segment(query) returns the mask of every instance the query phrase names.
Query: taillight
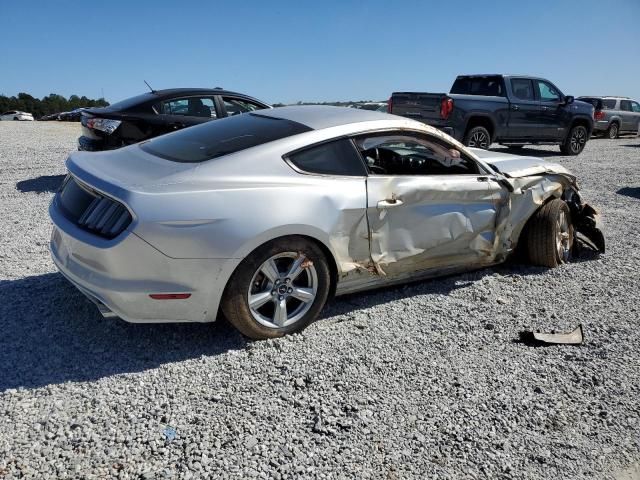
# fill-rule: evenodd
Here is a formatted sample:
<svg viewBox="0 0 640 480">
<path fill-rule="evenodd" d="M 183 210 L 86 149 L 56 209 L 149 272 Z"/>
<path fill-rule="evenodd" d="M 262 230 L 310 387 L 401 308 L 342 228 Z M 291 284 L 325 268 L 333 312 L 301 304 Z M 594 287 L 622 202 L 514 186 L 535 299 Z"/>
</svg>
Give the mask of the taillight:
<svg viewBox="0 0 640 480">
<path fill-rule="evenodd" d="M 594 120 L 599 121 L 599 120 L 603 120 L 605 117 L 605 112 L 602 110 L 595 110 L 594 113 Z"/>
<path fill-rule="evenodd" d="M 453 99 L 444 97 L 446 98 L 442 98 L 440 110 L 440 115 L 442 119 L 447 120 L 449 116 L 453 110 L 454 104 Z"/>
<path fill-rule="evenodd" d="M 391 96 L 388 100 L 387 105 L 387 109 L 388 113 L 392 113 L 392 107 L 393 105 L 392 98 Z"/>
</svg>

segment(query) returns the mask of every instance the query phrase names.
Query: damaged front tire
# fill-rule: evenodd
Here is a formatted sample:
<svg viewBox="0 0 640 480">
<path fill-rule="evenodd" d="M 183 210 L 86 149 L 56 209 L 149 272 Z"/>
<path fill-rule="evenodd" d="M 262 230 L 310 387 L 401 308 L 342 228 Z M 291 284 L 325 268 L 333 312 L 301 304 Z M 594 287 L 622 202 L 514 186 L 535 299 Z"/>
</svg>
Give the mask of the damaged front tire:
<svg viewBox="0 0 640 480">
<path fill-rule="evenodd" d="M 538 210 L 529 221 L 526 240 L 527 252 L 528 259 L 531 264 L 553 268 L 570 260 L 575 234 L 570 211 L 566 202 L 560 199 L 553 199 Z"/>
</svg>

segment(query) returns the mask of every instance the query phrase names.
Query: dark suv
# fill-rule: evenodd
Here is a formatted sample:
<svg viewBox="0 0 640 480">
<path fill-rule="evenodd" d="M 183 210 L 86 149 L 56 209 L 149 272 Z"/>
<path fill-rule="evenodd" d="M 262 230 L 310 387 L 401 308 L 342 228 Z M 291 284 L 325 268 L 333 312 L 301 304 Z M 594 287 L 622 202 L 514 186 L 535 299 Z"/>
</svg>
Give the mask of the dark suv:
<svg viewBox="0 0 640 480">
<path fill-rule="evenodd" d="M 79 139 L 79 150 L 96 151 L 114 149 L 197 124 L 229 116 L 272 107 L 265 103 L 243 94 L 219 89 L 206 89 L 183 88 L 154 91 L 130 98 L 103 108 L 91 108 L 83 111 L 81 117 L 82 135 Z"/>
<path fill-rule="evenodd" d="M 594 118 L 594 134 L 602 134 L 611 139 L 616 139 L 620 133 L 636 133 L 640 128 L 640 103 L 630 99 L 629 97 L 599 96 L 584 96 L 577 99 L 586 102 L 590 103 L 595 107 Z"/>
</svg>

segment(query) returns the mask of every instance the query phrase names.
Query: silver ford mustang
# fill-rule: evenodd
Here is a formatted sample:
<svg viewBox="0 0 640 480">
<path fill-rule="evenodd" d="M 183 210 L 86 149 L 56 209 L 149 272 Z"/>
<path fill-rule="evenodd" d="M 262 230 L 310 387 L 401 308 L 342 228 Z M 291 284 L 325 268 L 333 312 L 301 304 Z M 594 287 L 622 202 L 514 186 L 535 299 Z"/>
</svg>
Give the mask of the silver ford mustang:
<svg viewBox="0 0 640 480">
<path fill-rule="evenodd" d="M 213 322 L 220 311 L 243 333 L 252 338 L 275 337 L 300 330 L 313 321 L 331 296 L 488 266 L 502 262 L 518 250 L 531 264 L 553 267 L 569 260 L 578 240 L 604 252 L 604 239 L 597 225 L 597 212 L 581 200 L 574 178 L 564 167 L 535 158 L 469 149 L 433 128 L 411 120 L 377 112 L 344 108 L 303 106 L 249 113 L 197 126 L 114 151 L 95 153 L 73 152 L 67 160 L 68 175 L 49 208 L 54 225 L 50 246 L 54 262 L 65 277 L 99 306 L 101 313 L 133 322 Z"/>
</svg>

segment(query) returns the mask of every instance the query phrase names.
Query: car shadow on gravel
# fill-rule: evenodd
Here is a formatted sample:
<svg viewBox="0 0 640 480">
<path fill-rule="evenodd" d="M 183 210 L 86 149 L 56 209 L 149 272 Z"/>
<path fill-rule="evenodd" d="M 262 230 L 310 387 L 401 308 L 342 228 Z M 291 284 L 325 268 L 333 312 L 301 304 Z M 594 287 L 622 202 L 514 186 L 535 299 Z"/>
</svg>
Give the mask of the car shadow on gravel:
<svg viewBox="0 0 640 480">
<path fill-rule="evenodd" d="M 640 187 L 624 187 L 619 189 L 616 193 L 620 195 L 622 195 L 634 198 L 640 199 Z"/>
<path fill-rule="evenodd" d="M 62 183 L 66 175 L 50 175 L 48 176 L 41 176 L 31 179 L 20 181 L 16 183 L 16 189 L 23 193 L 36 192 L 34 193 L 56 192 Z"/>
<path fill-rule="evenodd" d="M 524 147 L 517 149 L 511 149 L 504 147 L 494 147 L 489 150 L 498 153 L 505 153 L 522 156 L 543 157 L 557 157 L 564 156 L 564 154 L 558 150 L 557 152 L 553 151 L 531 148 Z"/>
<path fill-rule="evenodd" d="M 16 280 L 0 280 L 0 324 L 2 328 L 0 339 L 0 363 L 2 370 L 0 377 L 0 392 L 10 388 L 34 388 L 71 381 L 90 381 L 117 374 L 138 372 L 157 367 L 163 364 L 219 354 L 232 349 L 242 349 L 247 341 L 224 321 L 208 324 L 130 324 L 118 319 L 104 319 L 98 312 L 94 305 L 58 273 L 53 273 Z"/>
</svg>

